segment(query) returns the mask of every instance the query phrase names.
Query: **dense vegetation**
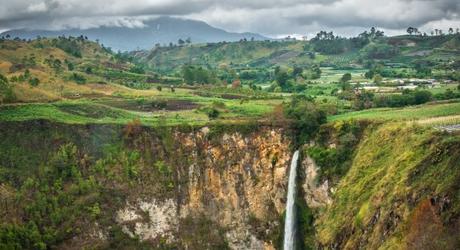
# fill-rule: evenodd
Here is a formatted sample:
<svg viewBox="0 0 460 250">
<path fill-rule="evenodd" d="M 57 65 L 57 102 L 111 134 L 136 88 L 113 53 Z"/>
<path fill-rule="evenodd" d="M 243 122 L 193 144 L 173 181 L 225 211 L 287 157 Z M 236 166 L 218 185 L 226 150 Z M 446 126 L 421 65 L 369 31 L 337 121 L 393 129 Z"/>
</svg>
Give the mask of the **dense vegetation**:
<svg viewBox="0 0 460 250">
<path fill-rule="evenodd" d="M 458 204 L 459 200 L 458 191 L 460 150 L 458 136 L 444 134 L 425 128 L 397 123 L 390 123 L 368 129 L 365 136 L 357 146 L 353 155 L 347 158 L 353 161 L 348 170 L 338 172 L 343 176 L 334 195 L 335 205 L 328 208 L 317 220 L 317 238 L 322 246 L 326 246 L 333 243 L 341 248 L 345 247 L 356 248 L 365 241 L 368 247 L 419 249 L 454 249 L 460 244 L 457 231 L 459 214 Z M 341 167 L 343 162 L 322 162 L 327 170 Z M 340 140 L 339 146 L 347 146 L 347 141 Z"/>
</svg>

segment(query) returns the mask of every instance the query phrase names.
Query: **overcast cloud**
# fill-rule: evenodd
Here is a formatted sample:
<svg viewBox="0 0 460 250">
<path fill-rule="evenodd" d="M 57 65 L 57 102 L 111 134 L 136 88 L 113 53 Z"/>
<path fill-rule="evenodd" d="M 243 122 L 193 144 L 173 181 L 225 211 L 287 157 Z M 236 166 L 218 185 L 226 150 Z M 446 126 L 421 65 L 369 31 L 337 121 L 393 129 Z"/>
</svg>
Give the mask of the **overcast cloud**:
<svg viewBox="0 0 460 250">
<path fill-rule="evenodd" d="M 460 1 L 456 0 L 321 0 L 143 0 L 132 1 L 128 0 L 112 0 L 108 1 L 94 0 L 0 0 L 0 30 L 20 28 L 60 29 L 67 28 L 89 28 L 103 26 L 123 26 L 135 28 L 144 26 L 146 20 L 162 15 L 166 15 L 203 20 L 214 26 L 235 32 L 249 31 L 275 37 L 291 34 L 306 35 L 310 36 L 320 30 L 333 30 L 342 35 L 354 35 L 369 27 L 374 26 L 385 30 L 387 34 L 397 34 L 403 32 L 409 26 L 413 26 L 427 32 L 435 28 L 446 30 L 450 27 L 460 28 Z"/>
</svg>

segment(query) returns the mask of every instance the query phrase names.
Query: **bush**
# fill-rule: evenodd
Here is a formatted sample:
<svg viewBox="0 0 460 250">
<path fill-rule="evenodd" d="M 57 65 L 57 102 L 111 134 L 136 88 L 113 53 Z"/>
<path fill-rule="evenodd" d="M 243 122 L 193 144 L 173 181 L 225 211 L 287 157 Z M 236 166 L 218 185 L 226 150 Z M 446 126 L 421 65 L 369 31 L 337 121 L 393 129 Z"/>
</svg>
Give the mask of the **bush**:
<svg viewBox="0 0 460 250">
<path fill-rule="evenodd" d="M 132 73 L 141 74 L 145 74 L 145 70 L 142 66 L 136 65 L 132 67 L 132 69 L 131 67 L 129 71 Z"/>
<path fill-rule="evenodd" d="M 7 102 L 11 102 L 17 99 L 6 77 L 0 74 L 0 103 Z"/>
<path fill-rule="evenodd" d="M 349 73 L 345 73 L 342 77 L 340 81 L 343 82 L 347 82 L 351 80 L 352 78 L 351 74 Z"/>
<path fill-rule="evenodd" d="M 378 96 L 374 98 L 374 105 L 377 107 L 401 107 L 411 105 L 417 105 L 422 104 L 428 102 L 432 100 L 432 96 L 431 92 L 423 90 L 424 91 L 420 91 L 406 91 L 401 95 L 394 95 Z"/>
<path fill-rule="evenodd" d="M 39 85 L 40 81 L 38 78 L 34 77 L 35 78 L 30 78 L 29 81 L 28 81 L 31 86 L 35 86 L 34 87 Z"/>
<path fill-rule="evenodd" d="M 220 111 L 218 109 L 214 108 L 210 108 L 206 110 L 206 112 L 208 116 L 209 119 L 215 119 L 219 117 L 220 113 Z"/>
<path fill-rule="evenodd" d="M 86 82 L 86 78 L 82 75 L 77 73 L 73 73 L 71 76 L 71 80 L 75 81 L 78 84 L 85 84 Z"/>
</svg>

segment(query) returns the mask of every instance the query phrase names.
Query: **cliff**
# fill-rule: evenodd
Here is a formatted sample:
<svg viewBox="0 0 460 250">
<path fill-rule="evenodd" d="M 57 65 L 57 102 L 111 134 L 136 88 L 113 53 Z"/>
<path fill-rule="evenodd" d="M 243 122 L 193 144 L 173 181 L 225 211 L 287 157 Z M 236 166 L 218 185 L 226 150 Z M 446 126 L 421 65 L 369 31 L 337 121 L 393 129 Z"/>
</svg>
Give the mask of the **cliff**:
<svg viewBox="0 0 460 250">
<path fill-rule="evenodd" d="M 15 225 L 8 229 L 19 234 L 25 230 L 32 230 L 36 237 L 28 240 L 32 246 L 58 247 L 71 249 L 86 246 L 101 248 L 137 248 L 142 246 L 150 248 L 211 249 L 221 248 L 244 249 L 274 249 L 280 238 L 282 228 L 281 220 L 284 210 L 288 168 L 291 155 L 290 140 L 282 129 L 269 127 L 226 127 L 180 128 L 147 128 L 135 123 L 124 126 L 89 125 L 85 126 L 57 124 L 44 121 L 2 124 L 1 161 L 3 210 L 2 221 Z M 18 200 L 6 194 L 20 194 Z M 45 192 L 49 199 L 42 199 Z M 29 227 L 31 223 L 35 224 L 33 230 Z"/>
<path fill-rule="evenodd" d="M 325 124 L 316 138 L 316 144 L 306 150 L 320 163 L 316 173 L 320 173 L 316 185 L 310 185 L 307 199 L 311 207 L 315 208 L 315 233 L 316 247 L 322 249 L 457 249 L 460 245 L 460 198 L 459 194 L 460 172 L 460 135 L 435 130 L 431 128 L 418 126 L 410 123 L 398 123 L 372 124 L 354 121 Z M 307 166 L 313 170 L 315 164 L 306 159 Z"/>
<path fill-rule="evenodd" d="M 72 125 L 41 121 L 0 123 L 0 248 L 15 247 L 25 249 L 79 249 L 84 248 L 111 249 L 279 249 L 282 238 L 288 168 L 294 146 L 290 131 L 277 127 L 250 125 L 215 125 L 207 127 L 145 127 L 135 121 L 123 126 L 111 125 Z M 301 247 L 307 249 L 456 249 L 460 246 L 459 230 L 460 226 L 460 138 L 458 134 L 444 132 L 408 123 L 378 123 L 365 121 L 332 122 L 323 125 L 312 142 L 302 148 L 302 162 L 298 169 L 298 231 Z"/>
</svg>

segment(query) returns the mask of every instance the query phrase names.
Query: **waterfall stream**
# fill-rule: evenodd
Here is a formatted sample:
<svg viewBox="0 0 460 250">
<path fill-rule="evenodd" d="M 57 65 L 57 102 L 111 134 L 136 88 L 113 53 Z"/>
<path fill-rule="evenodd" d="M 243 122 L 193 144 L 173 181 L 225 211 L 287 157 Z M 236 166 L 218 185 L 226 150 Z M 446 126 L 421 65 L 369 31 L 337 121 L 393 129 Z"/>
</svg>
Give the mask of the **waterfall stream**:
<svg viewBox="0 0 460 250">
<path fill-rule="evenodd" d="M 286 213 L 284 233 L 284 237 L 283 250 L 295 250 L 296 221 L 295 205 L 296 193 L 296 175 L 297 171 L 296 171 L 298 163 L 297 163 L 299 155 L 299 151 L 298 150 L 294 152 L 291 162 L 288 183 L 288 191 L 287 198 Z"/>
</svg>

